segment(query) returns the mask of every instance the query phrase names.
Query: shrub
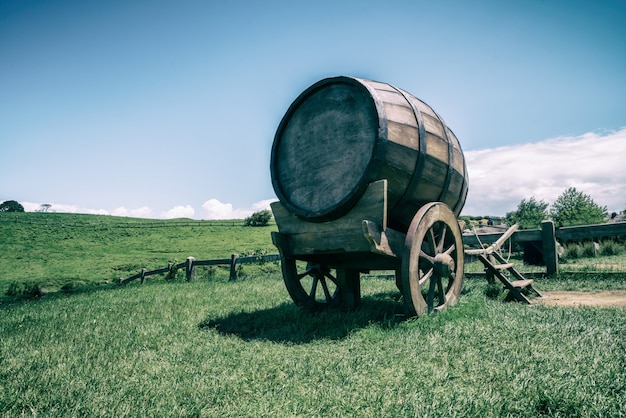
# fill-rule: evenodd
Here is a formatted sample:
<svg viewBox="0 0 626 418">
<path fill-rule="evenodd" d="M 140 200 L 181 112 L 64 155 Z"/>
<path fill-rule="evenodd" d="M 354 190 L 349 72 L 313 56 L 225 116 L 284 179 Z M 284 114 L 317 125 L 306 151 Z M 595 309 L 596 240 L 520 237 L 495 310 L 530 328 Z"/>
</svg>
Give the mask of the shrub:
<svg viewBox="0 0 626 418">
<path fill-rule="evenodd" d="M 0 212 L 25 212 L 24 207 L 18 202 L 13 200 L 9 200 L 1 203 L 0 204 Z"/>
<path fill-rule="evenodd" d="M 617 255 L 621 254 L 624 250 L 624 247 L 618 244 L 617 242 L 613 241 L 606 241 L 604 242 L 603 242 L 600 248 L 600 254 L 604 256 L 608 256 Z"/>
<path fill-rule="evenodd" d="M 272 212 L 267 209 L 265 210 L 257 211 L 250 216 L 245 219 L 244 224 L 246 226 L 267 226 L 272 217 Z"/>
<path fill-rule="evenodd" d="M 577 259 L 581 257 L 582 256 L 582 252 L 581 247 L 577 244 L 569 244 L 564 247 L 563 258 L 567 260 L 572 259 Z"/>
<path fill-rule="evenodd" d="M 582 256 L 585 257 L 596 257 L 597 255 L 597 244 L 594 242 L 587 242 L 583 244 L 582 251 Z"/>
<path fill-rule="evenodd" d="M 498 298 L 502 291 L 502 286 L 499 284 L 493 283 L 489 283 L 485 289 L 485 294 L 488 298 L 493 299 L 494 299 Z"/>
<path fill-rule="evenodd" d="M 205 269 L 205 272 L 204 277 L 208 280 L 212 280 L 215 278 L 217 270 L 217 267 L 215 266 L 207 266 L 209 267 Z"/>
<path fill-rule="evenodd" d="M 5 294 L 6 296 L 19 297 L 25 297 L 30 298 L 42 296 L 46 295 L 49 292 L 38 283 L 30 283 L 24 282 L 20 283 L 15 281 L 10 283 Z"/>
<path fill-rule="evenodd" d="M 183 272 L 181 269 L 175 267 L 175 262 L 172 267 L 168 272 L 165 277 L 165 280 L 168 281 L 174 280 L 182 278 Z"/>
</svg>

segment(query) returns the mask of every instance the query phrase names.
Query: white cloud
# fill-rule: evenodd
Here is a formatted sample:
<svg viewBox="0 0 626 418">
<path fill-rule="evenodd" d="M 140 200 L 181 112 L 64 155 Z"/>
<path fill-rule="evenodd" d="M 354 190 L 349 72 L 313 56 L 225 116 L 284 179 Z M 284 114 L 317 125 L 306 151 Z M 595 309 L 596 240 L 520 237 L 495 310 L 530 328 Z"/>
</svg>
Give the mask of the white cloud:
<svg viewBox="0 0 626 418">
<path fill-rule="evenodd" d="M 119 207 L 113 210 L 110 214 L 114 216 L 132 217 L 139 218 L 152 218 L 152 211 L 148 206 L 144 206 L 136 209 L 127 209 L 124 207 Z"/>
<path fill-rule="evenodd" d="M 626 127 L 616 132 L 599 133 L 589 133 L 575 137 L 562 137 L 535 143 L 502 147 L 491 149 L 464 152 L 469 174 L 469 195 L 462 213 L 469 215 L 503 215 L 509 211 L 515 210 L 520 201 L 531 197 L 551 203 L 569 187 L 574 187 L 579 191 L 591 196 L 597 204 L 608 207 L 609 211 L 620 211 L 626 207 L 626 165 L 623 160 L 626 155 Z"/>
<path fill-rule="evenodd" d="M 161 217 L 165 219 L 182 218 L 193 218 L 194 214 L 195 214 L 195 210 L 189 205 L 183 206 L 179 205 L 165 212 L 161 212 Z"/>
<path fill-rule="evenodd" d="M 273 201 L 274 202 L 278 200 L 274 198 L 275 199 L 267 199 L 253 204 L 250 209 L 253 213 L 257 211 L 263 210 L 270 209 L 270 205 Z"/>
<path fill-rule="evenodd" d="M 212 220 L 235 219 L 243 219 L 260 210 L 269 209 L 269 204 L 277 199 L 268 199 L 255 203 L 249 208 L 241 208 L 235 209 L 231 203 L 223 203 L 216 199 L 210 199 L 203 203 L 202 207 L 204 211 L 202 218 Z"/>
</svg>

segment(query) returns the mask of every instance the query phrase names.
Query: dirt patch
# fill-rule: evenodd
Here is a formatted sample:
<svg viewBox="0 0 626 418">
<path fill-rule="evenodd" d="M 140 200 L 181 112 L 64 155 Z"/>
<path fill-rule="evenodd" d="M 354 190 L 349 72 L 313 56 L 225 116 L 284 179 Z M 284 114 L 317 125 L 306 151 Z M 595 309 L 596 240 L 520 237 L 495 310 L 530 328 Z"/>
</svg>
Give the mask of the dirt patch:
<svg viewBox="0 0 626 418">
<path fill-rule="evenodd" d="M 570 292 L 566 291 L 548 292 L 542 292 L 543 298 L 535 299 L 534 303 L 550 306 L 587 306 L 610 307 L 626 307 L 626 290 L 617 290 L 619 291 L 587 292 Z"/>
</svg>

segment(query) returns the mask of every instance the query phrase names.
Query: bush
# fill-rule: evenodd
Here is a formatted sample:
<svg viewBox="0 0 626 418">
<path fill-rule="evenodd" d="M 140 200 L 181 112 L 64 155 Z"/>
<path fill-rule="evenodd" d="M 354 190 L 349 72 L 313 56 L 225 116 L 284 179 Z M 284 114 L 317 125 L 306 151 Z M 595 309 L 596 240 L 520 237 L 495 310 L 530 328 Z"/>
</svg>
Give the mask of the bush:
<svg viewBox="0 0 626 418">
<path fill-rule="evenodd" d="M 624 247 L 614 241 L 606 241 L 601 244 L 600 253 L 601 255 L 606 256 L 618 255 L 622 253 L 624 251 Z"/>
<path fill-rule="evenodd" d="M 31 298 L 43 296 L 47 294 L 47 290 L 37 283 L 17 282 L 16 281 L 10 283 L 6 292 L 5 293 L 6 296 L 17 297 L 24 297 Z"/>
<path fill-rule="evenodd" d="M 596 257 L 598 252 L 597 245 L 595 242 L 587 242 L 583 244 L 582 251 L 582 256 L 585 257 Z"/>
<path fill-rule="evenodd" d="M 499 296 L 502 292 L 502 286 L 499 284 L 493 283 L 489 283 L 485 289 L 485 294 L 488 298 L 493 299 L 495 299 L 499 297 Z"/>
<path fill-rule="evenodd" d="M 576 244 L 569 244 L 564 247 L 563 257 L 565 260 L 576 259 L 580 258 L 582 255 L 582 251 L 580 246 Z"/>
<path fill-rule="evenodd" d="M 165 277 L 165 281 L 170 281 L 180 279 L 182 279 L 184 273 L 183 273 L 182 269 L 177 268 L 173 265 L 172 267 L 168 272 Z"/>
<path fill-rule="evenodd" d="M 13 200 L 9 200 L 1 203 L 0 204 L 0 212 L 25 212 L 24 207 L 18 202 Z"/>
<path fill-rule="evenodd" d="M 249 217 L 245 219 L 244 224 L 246 226 L 267 226 L 272 217 L 272 212 L 267 209 L 266 210 L 258 211 L 254 213 Z"/>
</svg>

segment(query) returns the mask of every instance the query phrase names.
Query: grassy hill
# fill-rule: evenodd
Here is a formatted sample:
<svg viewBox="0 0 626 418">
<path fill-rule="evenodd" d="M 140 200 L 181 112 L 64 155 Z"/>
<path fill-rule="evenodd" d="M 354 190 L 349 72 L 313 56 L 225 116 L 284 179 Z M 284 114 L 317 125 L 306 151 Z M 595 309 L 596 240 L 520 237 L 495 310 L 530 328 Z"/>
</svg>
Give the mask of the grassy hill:
<svg viewBox="0 0 626 418">
<path fill-rule="evenodd" d="M 503 302 L 504 296 L 486 297 L 493 292 L 483 279 L 466 279 L 459 304 L 440 313 L 407 321 L 397 314 L 403 309 L 394 281 L 379 275 L 362 279 L 362 307 L 354 313 L 334 310 L 311 314 L 298 310 L 290 300 L 275 265 L 273 271 L 258 270 L 238 281 L 221 280 L 169 281 L 152 277 L 145 285 L 96 286 L 80 291 L 0 303 L 0 416 L 196 416 L 200 417 L 281 416 L 334 416 L 388 417 L 407 416 L 486 417 L 511 416 L 626 416 L 626 308 L 559 307 L 531 306 Z M 192 255 L 198 258 L 223 258 L 232 253 L 275 252 L 268 233 L 276 227 L 247 228 L 240 225 L 183 220 L 155 221 L 85 215 L 21 214 L 16 222 L 4 215 L 0 222 L 1 286 L 26 280 L 52 287 L 69 283 L 106 284 L 137 272 L 142 267 L 154 268 Z M 611 287 L 625 288 L 620 276 L 601 280 L 588 274 L 575 280 L 545 279 L 537 288 L 602 290 Z"/>
<path fill-rule="evenodd" d="M 0 222 L 0 295 L 4 295 L 11 285 L 21 290 L 42 287 L 50 291 L 71 287 L 112 283 L 136 273 L 143 268 L 154 269 L 167 266 L 167 262 L 183 262 L 189 255 L 199 259 L 227 258 L 232 254 L 277 253 L 277 249 L 271 243 L 270 231 L 275 230 L 275 226 L 261 227 L 243 227 L 243 221 L 201 221 L 184 219 L 164 220 L 150 220 L 109 216 L 51 213 L 22 213 L 18 214 L 1 214 Z"/>
</svg>

